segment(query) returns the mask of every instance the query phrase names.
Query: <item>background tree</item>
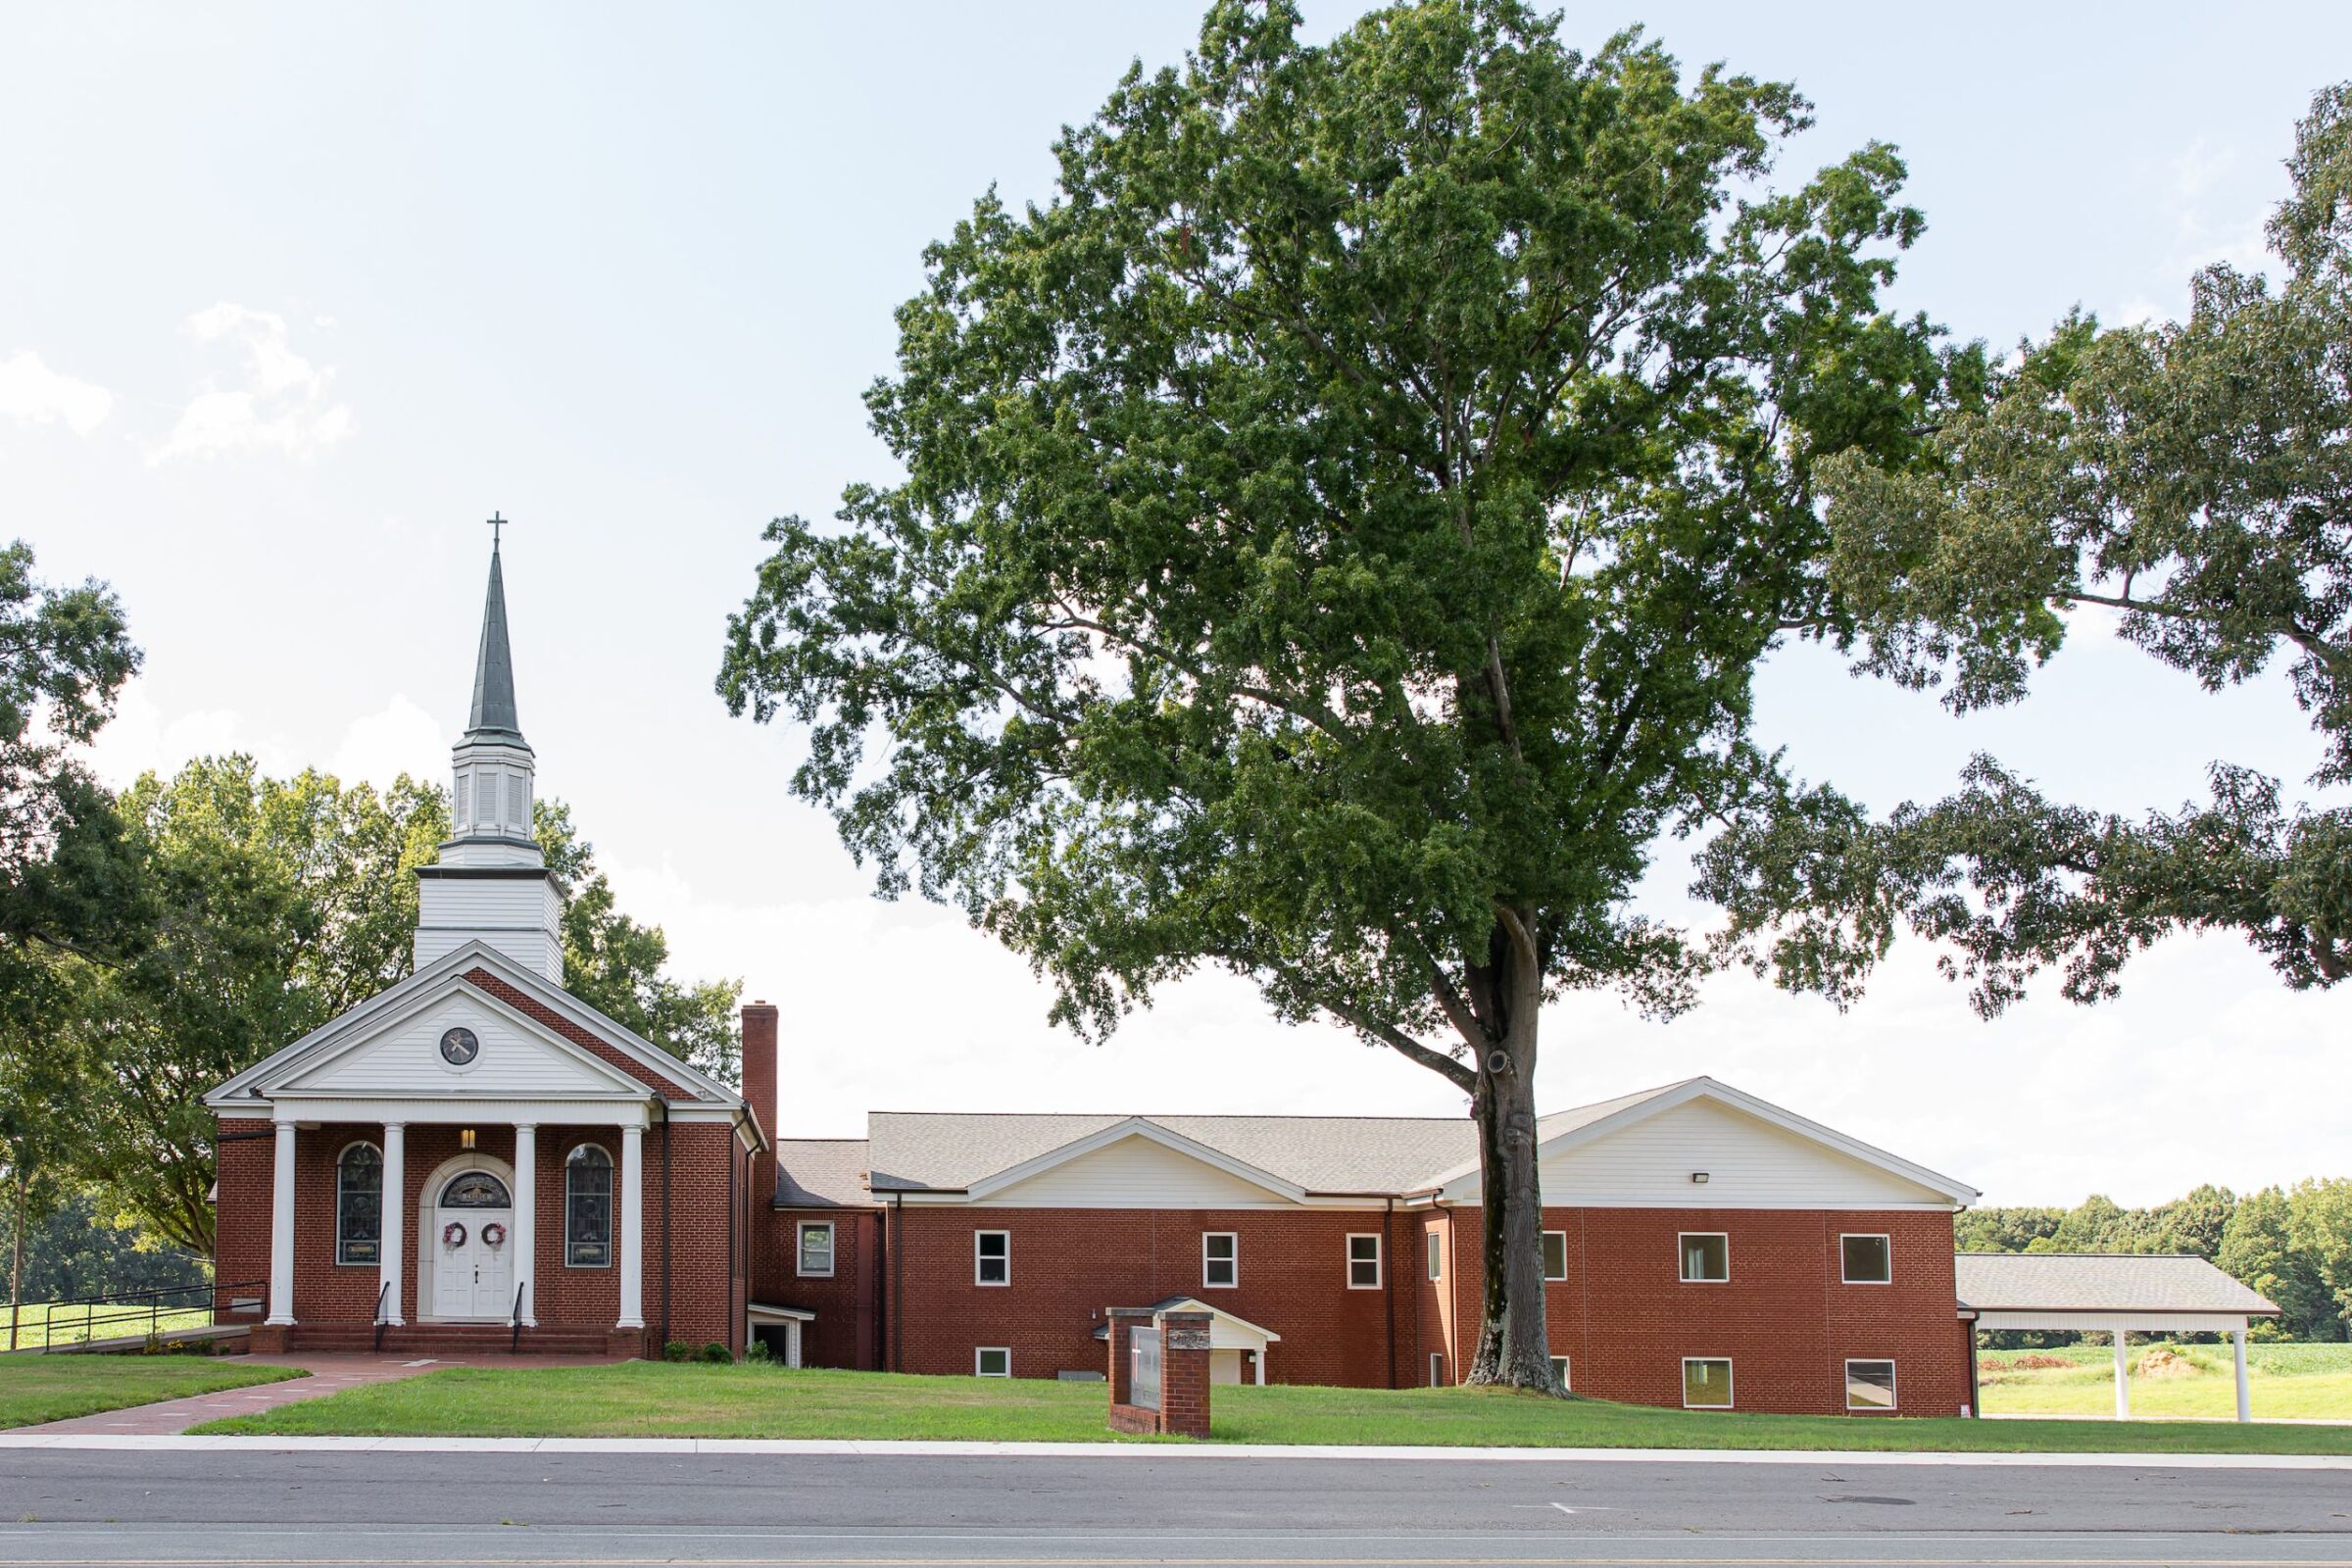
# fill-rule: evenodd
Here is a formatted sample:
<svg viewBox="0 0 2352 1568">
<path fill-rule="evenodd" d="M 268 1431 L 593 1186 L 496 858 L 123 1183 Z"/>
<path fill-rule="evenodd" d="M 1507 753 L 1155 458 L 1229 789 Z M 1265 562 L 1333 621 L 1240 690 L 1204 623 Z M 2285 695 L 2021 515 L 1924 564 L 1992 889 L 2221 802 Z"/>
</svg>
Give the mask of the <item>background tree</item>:
<svg viewBox="0 0 2352 1568">
<path fill-rule="evenodd" d="M 74 1033 L 89 1086 L 74 1102 L 78 1171 L 151 1240 L 209 1255 L 212 1241 L 213 1119 L 200 1099 L 214 1085 L 410 974 L 416 915 L 416 866 L 430 861 L 449 829 L 445 794 L 402 777 L 385 793 L 310 770 L 283 782 L 263 776 L 249 757 L 193 760 L 168 783 L 147 774 L 122 797 L 143 895 L 158 913 L 155 940 L 128 961 L 75 969 Z M 682 985 L 659 973 L 667 950 L 660 929 L 640 926 L 614 907 L 611 889 L 561 803 L 541 803 L 536 828 L 550 861 L 567 881 L 564 985 L 626 1026 L 709 1068 L 732 1061 L 734 983 Z"/>
<path fill-rule="evenodd" d="M 1093 122 L 1062 136 L 1056 197 L 1016 214 L 990 197 L 927 255 L 929 286 L 901 309 L 898 368 L 867 400 L 906 479 L 848 492 L 839 532 L 785 518 L 730 636 L 718 687 L 734 711 L 790 712 L 814 732 L 794 790 L 832 808 L 846 843 L 876 865 L 879 891 L 950 899 L 1054 981 L 1056 1018 L 1098 1038 L 1155 987 L 1206 964 L 1251 978 L 1280 1017 L 1327 1016 L 1441 1076 L 1468 1100 L 1485 1168 L 1485 1313 L 1471 1379 L 1552 1387 L 1543 1301 L 1534 1092 L 1541 1008 L 1565 989 L 1613 989 L 1655 1013 L 1687 1006 L 1708 953 L 1627 904 L 1661 834 L 1780 811 L 1795 791 L 1750 737 L 1752 670 L 1786 636 L 1841 634 L 1813 477 L 1824 457 L 1854 449 L 1898 471 L 1948 371 L 1973 384 L 1974 361 L 1939 359 L 1929 327 L 1884 315 L 1877 294 L 1922 221 L 1896 200 L 1902 165 L 1879 144 L 1777 194 L 1764 180 L 1809 110 L 1793 89 L 1711 69 L 1691 77 L 1635 33 L 1583 57 L 1514 0 L 1438 0 L 1376 11 L 1325 47 L 1301 44 L 1291 6 L 1226 2 L 1181 69 L 1131 72 Z"/>
<path fill-rule="evenodd" d="M 2268 225 L 2280 281 L 2215 264 L 2194 275 L 2187 320 L 2113 329 L 2075 316 L 1996 377 L 1989 402 L 1954 404 L 1936 435 L 1931 461 L 1891 468 L 1857 451 L 1822 466 L 1837 538 L 1835 580 L 1855 615 L 1865 666 L 1914 687 L 1942 686 L 1956 711 L 2018 699 L 2083 612 L 2108 617 L 2120 636 L 2212 690 L 2252 679 L 2281 658 L 2324 747 L 2315 785 L 2352 783 L 2352 84 L 2322 91 L 2297 132 L 2290 195 Z M 1900 921 L 1946 944 L 1984 1013 L 2008 1005 L 2042 965 L 2063 965 L 2063 994 L 2081 1003 L 2112 996 L 2128 958 L 2175 930 L 2240 932 L 2294 988 L 2332 986 L 2352 970 L 2352 811 L 2289 803 L 2278 780 L 2222 760 L 2212 767 L 2210 799 L 2137 816 L 2069 807 L 1987 757 L 1977 758 L 1953 798 L 1876 822 L 1829 808 L 1772 824 L 1778 841 L 1726 843 L 1727 858 L 1774 867 L 1733 893 L 1747 929 L 1780 923 L 1787 953 L 1811 958 L 1783 972 L 1797 985 L 1858 973 Z"/>
</svg>

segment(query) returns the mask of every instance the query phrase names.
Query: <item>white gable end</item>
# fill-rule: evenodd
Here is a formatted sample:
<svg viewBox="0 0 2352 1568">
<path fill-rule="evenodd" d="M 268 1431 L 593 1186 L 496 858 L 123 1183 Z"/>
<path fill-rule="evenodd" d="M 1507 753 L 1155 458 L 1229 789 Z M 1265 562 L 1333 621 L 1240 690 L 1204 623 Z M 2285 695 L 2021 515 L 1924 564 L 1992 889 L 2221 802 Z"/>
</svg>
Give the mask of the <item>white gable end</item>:
<svg viewBox="0 0 2352 1568">
<path fill-rule="evenodd" d="M 1552 1152 L 1539 1165 L 1545 1205 L 1830 1208 L 1919 1205 L 1951 1206 L 1948 1196 L 1715 1101 L 1699 1098 Z M 1692 1182 L 1693 1172 L 1707 1173 L 1704 1185 Z"/>
<path fill-rule="evenodd" d="M 1291 1205 L 1286 1197 L 1138 1133 L 1072 1157 L 975 1200 L 979 1205 L 1094 1208 L 1231 1208 Z"/>
<path fill-rule="evenodd" d="M 628 1091 L 613 1070 L 592 1063 L 469 993 L 470 985 L 386 1023 L 380 1031 L 279 1085 L 279 1092 L 350 1098 L 514 1097 L 556 1098 L 606 1097 Z M 439 1041 L 453 1026 L 472 1030 L 480 1046 L 471 1063 L 456 1067 L 443 1058 Z"/>
</svg>

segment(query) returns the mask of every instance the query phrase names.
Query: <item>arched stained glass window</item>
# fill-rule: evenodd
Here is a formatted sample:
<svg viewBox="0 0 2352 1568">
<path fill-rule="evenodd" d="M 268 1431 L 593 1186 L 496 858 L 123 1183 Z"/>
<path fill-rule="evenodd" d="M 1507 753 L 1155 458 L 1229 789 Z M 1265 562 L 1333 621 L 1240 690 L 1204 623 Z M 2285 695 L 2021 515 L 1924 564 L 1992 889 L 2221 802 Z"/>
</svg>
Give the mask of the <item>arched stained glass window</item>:
<svg viewBox="0 0 2352 1568">
<path fill-rule="evenodd" d="M 349 1146 L 337 1159 L 336 1258 L 337 1264 L 375 1265 L 381 1262 L 380 1251 L 383 1163 L 381 1153 L 372 1146 L 362 1143 Z"/>
<path fill-rule="evenodd" d="M 512 1200 L 505 1184 L 494 1175 L 480 1170 L 459 1174 L 444 1187 L 439 1206 L 454 1208 L 507 1208 L 512 1206 Z"/>
<path fill-rule="evenodd" d="M 565 1264 L 574 1267 L 604 1267 L 612 1263 L 612 1166 L 611 1156 L 597 1145 L 585 1144 L 574 1149 L 565 1161 Z"/>
</svg>

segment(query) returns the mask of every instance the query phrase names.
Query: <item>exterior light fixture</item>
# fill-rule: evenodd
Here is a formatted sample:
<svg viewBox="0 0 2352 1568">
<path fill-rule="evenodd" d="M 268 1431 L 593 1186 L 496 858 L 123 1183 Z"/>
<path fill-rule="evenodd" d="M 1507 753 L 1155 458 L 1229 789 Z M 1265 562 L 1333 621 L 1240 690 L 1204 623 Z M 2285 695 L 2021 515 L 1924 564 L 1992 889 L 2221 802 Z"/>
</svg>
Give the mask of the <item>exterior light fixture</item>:
<svg viewBox="0 0 2352 1568">
<path fill-rule="evenodd" d="M 476 1133 L 472 1127 L 462 1128 L 460 1134 L 460 1142 L 462 1150 L 472 1151 L 476 1148 Z M 1703 1176 L 1694 1179 L 1703 1180 Z"/>
<path fill-rule="evenodd" d="M 1706 1184 L 1709 1180 L 1709 1173 L 1704 1171 L 1697 1171 L 1690 1174 L 1690 1181 L 1694 1184 Z M 470 1139 L 470 1133 L 467 1133 L 467 1147 L 471 1148 Z"/>
</svg>

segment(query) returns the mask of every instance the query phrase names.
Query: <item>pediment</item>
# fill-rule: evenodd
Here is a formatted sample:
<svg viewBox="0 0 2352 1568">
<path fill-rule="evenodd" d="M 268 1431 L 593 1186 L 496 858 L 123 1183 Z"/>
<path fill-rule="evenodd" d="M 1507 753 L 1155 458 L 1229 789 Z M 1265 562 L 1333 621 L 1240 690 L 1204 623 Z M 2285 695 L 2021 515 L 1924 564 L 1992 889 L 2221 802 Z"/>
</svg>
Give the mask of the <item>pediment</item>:
<svg viewBox="0 0 2352 1568">
<path fill-rule="evenodd" d="M 466 982 L 454 979 L 396 1011 L 368 1021 L 331 1051 L 267 1087 L 273 1095 L 349 1098 L 642 1098 L 647 1091 L 625 1074 Z M 454 1027 L 468 1030 L 479 1044 L 470 1061 L 453 1064 L 440 1048 L 444 1035 Z"/>
<path fill-rule="evenodd" d="M 1297 1202 L 1303 1195 L 1265 1173 L 1139 1118 L 1121 1124 L 973 1186 L 971 1200 L 1000 1206 L 1223 1208 Z"/>
</svg>

